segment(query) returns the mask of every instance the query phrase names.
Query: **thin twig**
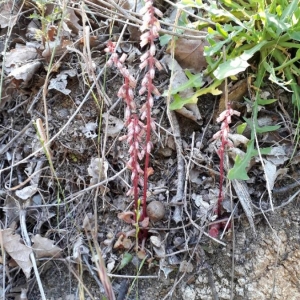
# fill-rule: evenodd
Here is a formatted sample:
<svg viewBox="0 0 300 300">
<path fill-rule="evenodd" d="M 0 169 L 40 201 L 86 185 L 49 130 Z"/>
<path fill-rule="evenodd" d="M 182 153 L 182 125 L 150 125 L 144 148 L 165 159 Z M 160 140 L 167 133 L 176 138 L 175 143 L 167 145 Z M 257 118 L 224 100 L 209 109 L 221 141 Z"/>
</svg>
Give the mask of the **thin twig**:
<svg viewBox="0 0 300 300">
<path fill-rule="evenodd" d="M 95 81 L 90 88 L 82 101 L 75 111 L 69 118 L 68 120 L 56 134 L 49 140 L 44 145 L 44 147 L 42 147 L 37 150 L 25 158 L 10 166 L 2 169 L 1 168 L 0 173 L 8 170 L 21 164 L 27 163 L 28 159 L 36 155 L 41 151 L 43 151 L 45 147 L 51 144 L 67 127 L 73 120 L 78 114 L 80 110 L 87 100 L 88 100 L 91 93 L 93 89 L 96 85 Z M 98 74 L 96 79 L 99 80 L 104 70 L 105 69 L 101 69 L 101 70 Z"/>
<path fill-rule="evenodd" d="M 25 244 L 29 247 L 31 247 L 31 241 L 28 234 L 27 230 L 26 221 L 26 210 L 22 209 L 21 209 L 19 213 L 20 219 L 20 225 L 22 234 Z M 29 256 L 32 263 L 38 286 L 40 291 L 42 300 L 46 300 L 46 298 L 43 287 L 38 270 L 36 263 L 36 262 L 33 251 L 32 251 Z"/>
</svg>

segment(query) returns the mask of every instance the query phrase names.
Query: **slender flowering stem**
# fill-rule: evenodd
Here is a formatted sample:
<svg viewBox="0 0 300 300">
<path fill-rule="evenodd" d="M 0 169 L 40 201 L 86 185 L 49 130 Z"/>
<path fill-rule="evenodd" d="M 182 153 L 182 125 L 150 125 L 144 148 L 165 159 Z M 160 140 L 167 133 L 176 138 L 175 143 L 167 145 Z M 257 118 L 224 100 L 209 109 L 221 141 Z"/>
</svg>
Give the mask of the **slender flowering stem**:
<svg viewBox="0 0 300 300">
<path fill-rule="evenodd" d="M 219 217 L 221 214 L 221 203 L 223 199 L 223 194 L 222 190 L 224 177 L 224 159 L 225 151 L 226 147 L 233 147 L 233 146 L 232 142 L 228 139 L 228 135 L 230 131 L 230 129 L 229 125 L 231 122 L 231 117 L 234 115 L 240 116 L 240 112 L 237 111 L 232 109 L 230 103 L 228 103 L 227 108 L 225 111 L 223 111 L 217 119 L 217 122 L 222 122 L 221 125 L 221 129 L 212 137 L 215 139 L 220 139 L 221 141 L 221 145 L 219 149 L 218 150 L 218 154 L 220 158 L 220 181 L 217 211 Z"/>
<path fill-rule="evenodd" d="M 151 142 L 151 131 L 155 129 L 155 124 L 152 118 L 151 113 L 154 101 L 153 98 L 154 95 L 161 95 L 154 85 L 153 80 L 155 76 L 155 67 L 159 69 L 162 68 L 159 62 L 155 59 L 156 48 L 154 40 L 159 37 L 158 32 L 160 28 L 160 24 L 155 15 L 162 16 L 162 14 L 158 9 L 153 6 L 153 0 L 145 0 L 145 5 L 140 12 L 143 16 L 143 24 L 140 30 L 145 33 L 140 36 L 141 42 L 140 41 L 141 48 L 149 44 L 149 48 L 141 57 L 140 69 L 146 69 L 146 73 L 142 81 L 142 85 L 139 94 L 142 95 L 147 91 L 146 101 L 141 109 L 141 120 L 146 119 L 145 130 L 146 130 L 145 151 L 144 176 L 143 193 L 143 211 L 142 218 L 147 217 L 146 206 L 148 179 L 151 170 L 149 167 L 150 159 L 150 154 L 153 146 Z"/>
<path fill-rule="evenodd" d="M 225 111 L 223 111 L 217 119 L 217 122 L 221 122 L 221 128 L 213 137 L 215 140 L 220 139 L 221 145 L 217 152 L 219 156 L 220 160 L 220 175 L 219 190 L 218 201 L 216 209 L 216 212 L 219 218 L 221 215 L 221 204 L 223 200 L 223 191 L 224 169 L 224 158 L 226 147 L 233 147 L 232 142 L 228 139 L 228 135 L 230 131 L 229 125 L 232 121 L 231 119 L 233 115 L 240 116 L 240 112 L 232 109 L 229 102 Z M 217 236 L 218 232 L 218 225 L 210 227 L 210 232 L 211 236 Z"/>
<path fill-rule="evenodd" d="M 140 44 L 142 48 L 148 45 L 147 49 L 140 59 L 141 60 L 140 69 L 145 69 L 145 74 L 142 80 L 139 92 L 140 96 L 146 93 L 146 101 L 139 110 L 138 115 L 133 90 L 136 85 L 136 81 L 124 65 L 124 63 L 127 55 L 123 54 L 120 59 L 115 49 L 116 43 L 108 42 L 105 51 L 112 54 L 107 64 L 116 66 L 124 78 L 124 82 L 117 95 L 123 99 L 126 104 L 125 113 L 125 125 L 127 128 L 127 134 L 120 139 L 126 140 L 129 145 L 129 152 L 130 158 L 126 166 L 131 170 L 131 175 L 132 187 L 127 194 L 134 197 L 135 208 L 135 223 L 146 224 L 148 220 L 146 206 L 147 197 L 148 179 L 152 172 L 150 165 L 150 156 L 153 146 L 151 140 L 151 132 L 155 130 L 155 124 L 151 113 L 154 102 L 153 96 L 161 95 L 153 82 L 155 75 L 155 69 L 162 69 L 162 67 L 155 57 L 156 50 L 155 41 L 159 36 L 160 25 L 156 15 L 162 16 L 161 12 L 153 6 L 153 0 L 145 0 L 145 5 L 140 12 L 143 16 L 143 24 L 140 29 L 142 33 Z M 138 232 L 140 240 L 145 240 L 147 236 L 147 230 L 139 228 Z M 138 211 L 140 206 L 139 193 L 140 195 L 139 187 L 143 187 L 142 214 Z M 144 159 L 144 170 L 141 169 L 140 163 Z M 144 228 L 148 225 L 140 225 Z"/>
<path fill-rule="evenodd" d="M 140 151 L 140 145 L 142 137 L 144 133 L 144 124 L 140 121 L 136 112 L 136 105 L 134 101 L 134 92 L 133 90 L 136 86 L 136 81 L 124 65 L 126 59 L 126 55 L 124 53 L 120 59 L 115 48 L 116 44 L 110 41 L 108 41 L 105 51 L 112 54 L 106 65 L 112 65 L 116 66 L 119 70 L 124 79 L 123 85 L 121 87 L 118 92 L 118 97 L 122 98 L 126 104 L 125 113 L 125 125 L 127 128 L 127 134 L 120 139 L 122 140 L 126 139 L 129 145 L 129 150 L 130 158 L 127 164 L 127 166 L 132 172 L 131 176 L 132 186 L 127 194 L 133 196 L 135 205 L 136 209 L 138 205 L 139 193 L 139 186 L 140 182 L 142 182 L 141 178 L 143 175 L 143 171 L 140 166 L 139 162 L 143 157 L 143 152 Z"/>
</svg>

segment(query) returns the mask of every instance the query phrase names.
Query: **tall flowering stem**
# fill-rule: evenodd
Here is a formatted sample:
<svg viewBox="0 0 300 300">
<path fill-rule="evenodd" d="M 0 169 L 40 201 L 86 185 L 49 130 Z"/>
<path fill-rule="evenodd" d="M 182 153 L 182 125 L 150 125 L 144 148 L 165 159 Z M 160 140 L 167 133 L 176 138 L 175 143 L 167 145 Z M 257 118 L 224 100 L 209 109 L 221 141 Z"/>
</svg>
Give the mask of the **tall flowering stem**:
<svg viewBox="0 0 300 300">
<path fill-rule="evenodd" d="M 141 120 L 145 122 L 145 128 L 146 132 L 145 145 L 144 177 L 143 192 L 143 218 L 147 216 L 146 206 L 148 178 L 152 171 L 150 167 L 149 169 L 150 155 L 153 146 L 151 142 L 151 130 L 155 131 L 155 124 L 151 113 L 154 102 L 153 96 L 159 96 L 160 94 L 158 90 L 153 84 L 153 80 L 155 76 L 155 68 L 162 69 L 162 67 L 155 57 L 156 50 L 155 41 L 159 36 L 160 24 L 156 16 L 156 15 L 162 17 L 162 12 L 153 6 L 153 0 L 145 0 L 145 5 L 140 12 L 143 16 L 143 23 L 140 29 L 143 33 L 140 38 L 141 42 L 140 43 L 141 47 L 149 46 L 145 53 L 141 56 L 140 61 L 141 59 L 140 69 L 145 69 L 146 72 L 141 83 L 141 88 L 139 91 L 140 96 L 146 93 L 146 101 L 142 106 L 140 111 L 141 113 Z"/>
<path fill-rule="evenodd" d="M 108 60 L 107 65 L 109 66 L 113 65 L 118 68 L 124 79 L 123 85 L 121 87 L 118 92 L 118 97 L 122 98 L 126 104 L 125 113 L 125 125 L 127 128 L 127 134 L 120 139 L 128 141 L 130 158 L 127 164 L 127 166 L 132 172 L 131 176 L 132 186 L 128 192 L 127 195 L 133 196 L 135 205 L 135 210 L 138 206 L 139 192 L 139 185 L 143 184 L 142 178 L 144 173 L 138 162 L 143 159 L 144 153 L 141 149 L 140 143 L 142 142 L 142 138 L 144 134 L 144 124 L 139 119 L 136 109 L 136 104 L 134 100 L 134 89 L 136 86 L 136 79 L 130 74 L 128 70 L 124 65 L 127 56 L 123 54 L 120 59 L 116 51 L 116 43 L 109 41 L 107 44 L 106 52 L 111 53 L 110 59 Z"/>
<path fill-rule="evenodd" d="M 235 115 L 240 116 L 240 112 L 232 109 L 230 103 L 227 104 L 227 109 L 220 114 L 216 121 L 219 123 L 221 122 L 221 128 L 218 132 L 214 134 L 213 139 L 218 140 L 220 138 L 221 144 L 217 152 L 219 156 L 220 160 L 220 175 L 219 190 L 218 201 L 216 209 L 216 212 L 219 218 L 221 215 L 221 209 L 223 198 L 223 191 L 224 169 L 224 158 L 226 147 L 233 147 L 232 142 L 228 139 L 228 135 L 230 131 L 229 125 L 232 121 L 232 116 Z M 215 237 L 218 235 L 219 223 L 211 226 L 209 232 L 211 236 Z"/>
<path fill-rule="evenodd" d="M 156 50 L 155 41 L 159 36 L 160 25 L 156 16 L 162 16 L 162 12 L 155 8 L 152 0 L 145 0 L 145 5 L 140 12 L 143 16 L 143 23 L 140 29 L 142 33 L 140 38 L 141 40 L 140 44 L 142 48 L 148 46 L 146 50 L 139 60 L 141 60 L 140 69 L 145 71 L 139 92 L 140 96 L 146 94 L 146 100 L 138 111 L 134 98 L 134 89 L 136 86 L 136 81 L 124 65 L 126 55 L 124 54 L 119 58 L 115 48 L 116 44 L 112 42 L 108 42 L 105 51 L 112 54 L 107 63 L 109 65 L 113 65 L 118 68 L 124 79 L 123 84 L 118 93 L 118 97 L 122 98 L 126 104 L 125 113 L 125 125 L 127 128 L 127 134 L 120 139 L 127 140 L 129 147 L 130 158 L 126 166 L 131 170 L 131 176 L 132 186 L 127 195 L 133 196 L 135 205 L 134 224 L 143 224 L 142 227 L 147 227 L 147 215 L 146 204 L 147 198 L 148 178 L 153 172 L 150 166 L 150 154 L 153 147 L 151 140 L 151 132 L 155 130 L 155 124 L 151 113 L 154 102 L 154 96 L 159 96 L 160 94 L 153 82 L 155 75 L 155 69 L 161 70 L 162 67 L 155 57 Z M 144 241 L 147 235 L 147 230 L 139 230 L 139 238 Z M 140 205 L 140 191 L 139 187 L 143 187 L 142 206 L 142 212 L 138 212 Z M 144 171 L 140 165 L 140 161 L 144 161 Z"/>
</svg>

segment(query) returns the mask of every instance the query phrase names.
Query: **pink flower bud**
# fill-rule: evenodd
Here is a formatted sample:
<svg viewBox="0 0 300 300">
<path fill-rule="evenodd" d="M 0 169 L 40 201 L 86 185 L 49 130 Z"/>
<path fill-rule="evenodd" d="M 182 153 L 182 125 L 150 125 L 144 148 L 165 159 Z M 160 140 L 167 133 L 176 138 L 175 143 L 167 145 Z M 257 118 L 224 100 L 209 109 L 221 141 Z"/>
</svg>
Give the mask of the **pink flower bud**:
<svg viewBox="0 0 300 300">
<path fill-rule="evenodd" d="M 144 158 L 145 152 L 143 150 L 140 152 L 138 152 L 138 156 L 139 160 L 142 160 Z"/>
<path fill-rule="evenodd" d="M 124 52 L 119 60 L 121 63 L 124 63 L 127 57 L 127 56 Z"/>
<path fill-rule="evenodd" d="M 154 95 L 159 96 L 161 95 L 157 88 L 154 86 L 153 85 L 153 90 L 152 91 Z"/>
<path fill-rule="evenodd" d="M 146 148 L 147 146 L 146 152 L 147 150 L 147 154 L 148 152 L 150 155 L 152 147 L 152 143 L 150 142 L 148 142 Z"/>
<path fill-rule="evenodd" d="M 162 17 L 163 17 L 163 13 L 158 9 L 154 7 L 154 11 L 157 16 Z"/>
<path fill-rule="evenodd" d="M 148 61 L 146 60 L 140 64 L 139 67 L 141 70 L 145 68 L 148 64 Z"/>
<path fill-rule="evenodd" d="M 149 77 L 152 79 L 154 79 L 155 75 L 155 69 L 153 68 L 152 67 L 149 71 Z"/>
<path fill-rule="evenodd" d="M 147 115 L 146 111 L 144 111 L 141 116 L 141 120 L 144 120 L 145 119 Z"/>
<path fill-rule="evenodd" d="M 163 68 L 159 61 L 155 59 L 155 65 L 158 70 L 162 70 Z"/>
<path fill-rule="evenodd" d="M 154 104 L 154 100 L 152 96 L 151 95 L 148 99 L 148 102 L 151 108 L 152 108 Z"/>
<path fill-rule="evenodd" d="M 149 51 L 151 56 L 154 56 L 156 52 L 156 47 L 154 43 L 152 41 Z"/>
<path fill-rule="evenodd" d="M 140 61 L 142 62 L 146 60 L 149 56 L 149 51 L 147 51 L 140 57 Z"/>
</svg>

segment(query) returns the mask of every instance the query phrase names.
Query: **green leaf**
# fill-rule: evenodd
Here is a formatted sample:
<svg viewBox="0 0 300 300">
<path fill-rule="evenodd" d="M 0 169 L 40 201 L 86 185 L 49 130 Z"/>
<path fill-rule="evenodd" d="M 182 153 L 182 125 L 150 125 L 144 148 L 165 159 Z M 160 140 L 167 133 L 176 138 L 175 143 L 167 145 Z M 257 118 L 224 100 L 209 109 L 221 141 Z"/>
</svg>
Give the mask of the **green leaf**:
<svg viewBox="0 0 300 300">
<path fill-rule="evenodd" d="M 287 21 L 286 20 L 287 18 L 291 18 L 294 12 L 295 12 L 299 5 L 299 0 L 293 0 L 284 10 L 281 16 L 281 22 Z"/>
<path fill-rule="evenodd" d="M 273 126 L 264 126 L 262 127 L 256 126 L 256 132 L 259 133 L 263 133 L 267 132 L 274 131 L 278 130 L 281 126 L 280 125 L 277 125 Z"/>
<path fill-rule="evenodd" d="M 174 95 L 173 98 L 174 98 L 173 102 L 169 105 L 170 110 L 175 110 L 180 109 L 186 104 L 193 104 L 197 103 L 198 99 L 198 98 L 194 96 L 189 98 L 182 98 L 178 95 Z"/>
<path fill-rule="evenodd" d="M 258 150 L 253 149 L 255 150 L 252 150 L 252 156 L 257 156 L 259 153 L 260 152 L 261 155 L 266 155 L 270 154 L 272 148 L 271 147 L 268 147 L 264 148 L 260 148 L 258 152 Z"/>
<path fill-rule="evenodd" d="M 226 38 L 224 39 L 228 38 L 228 34 L 222 27 L 218 22 L 216 25 L 216 29 L 219 34 L 224 38 Z"/>
<path fill-rule="evenodd" d="M 159 37 L 160 45 L 163 46 L 167 45 L 170 41 L 172 38 L 172 36 L 167 34 L 163 34 L 165 35 L 162 35 Z"/>
<path fill-rule="evenodd" d="M 251 153 L 247 151 L 246 155 L 242 158 L 238 155 L 236 156 L 234 167 L 230 169 L 227 176 L 229 180 L 237 179 L 238 180 L 247 180 L 249 179 L 249 175 L 248 177 L 246 169 L 247 168 L 251 159 Z"/>
<path fill-rule="evenodd" d="M 291 39 L 298 41 L 300 41 L 300 32 L 299 30 L 297 31 L 289 31 L 288 33 Z"/>
<path fill-rule="evenodd" d="M 127 253 L 124 253 L 123 257 L 119 266 L 118 269 L 119 270 L 123 269 L 124 267 L 130 263 L 133 257 L 130 253 L 126 252 Z"/>
<path fill-rule="evenodd" d="M 196 92 L 192 97 L 186 98 L 182 98 L 177 94 L 172 97 L 174 97 L 174 101 L 170 104 L 169 108 L 172 110 L 175 110 L 180 109 L 186 104 L 194 104 L 198 102 L 198 97 L 202 95 L 210 93 L 210 94 L 217 95 L 221 94 L 223 92 L 216 88 L 222 83 L 222 81 L 216 80 L 213 84 L 206 88 L 203 88 Z"/>
<path fill-rule="evenodd" d="M 239 134 L 243 134 L 243 133 L 247 126 L 247 123 L 243 123 L 237 126 L 237 133 Z"/>
<path fill-rule="evenodd" d="M 236 75 L 241 72 L 245 70 L 249 65 L 247 61 L 258 51 L 268 42 L 266 41 L 259 42 L 260 43 L 248 50 L 244 51 L 244 53 L 238 57 L 229 60 L 219 65 L 217 69 L 213 72 L 214 76 L 218 79 L 221 80 L 233 75 Z"/>
<path fill-rule="evenodd" d="M 195 75 L 194 75 L 188 70 L 186 70 L 185 73 L 189 80 L 184 83 L 178 87 L 174 89 L 171 89 L 171 94 L 173 95 L 183 91 L 190 88 L 199 88 L 204 85 L 203 78 L 203 74 L 199 73 Z"/>
<path fill-rule="evenodd" d="M 264 105 L 262 106 L 266 105 L 271 104 L 277 101 L 277 99 L 257 99 L 257 104 L 260 105 Z"/>
</svg>

